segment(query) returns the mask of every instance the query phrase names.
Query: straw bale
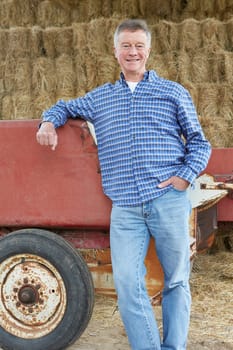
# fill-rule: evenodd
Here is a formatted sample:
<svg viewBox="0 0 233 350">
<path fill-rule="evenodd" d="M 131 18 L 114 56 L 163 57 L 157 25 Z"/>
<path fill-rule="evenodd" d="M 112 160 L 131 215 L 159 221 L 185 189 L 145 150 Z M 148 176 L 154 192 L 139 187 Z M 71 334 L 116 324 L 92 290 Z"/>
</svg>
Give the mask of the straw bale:
<svg viewBox="0 0 233 350">
<path fill-rule="evenodd" d="M 150 57 L 148 61 L 148 69 L 154 69 L 157 73 L 160 76 L 167 79 L 169 78 L 168 70 L 168 66 L 166 58 L 166 54 L 157 54 L 152 51 L 150 55 Z"/>
<path fill-rule="evenodd" d="M 87 91 L 87 79 L 86 68 L 85 64 L 81 63 L 79 59 L 79 57 L 75 57 L 74 60 L 75 71 L 76 79 L 76 84 L 74 94 L 75 92 L 75 96 L 80 96 L 86 93 Z"/>
<path fill-rule="evenodd" d="M 33 92 L 35 96 L 40 95 L 44 95 L 48 94 L 50 95 L 54 95 L 55 91 L 56 83 L 56 72 L 54 60 L 47 58 L 43 57 L 39 57 L 41 58 L 38 58 L 33 61 L 32 70 L 32 84 Z"/>
<path fill-rule="evenodd" d="M 188 54 L 184 51 L 179 51 L 179 53 L 177 56 L 177 79 L 181 84 L 185 84 L 186 82 L 190 81 L 190 71 L 191 59 Z"/>
<path fill-rule="evenodd" d="M 209 55 L 207 51 L 204 52 L 198 51 L 193 53 L 193 54 L 190 58 L 190 80 L 194 83 L 209 82 L 211 78 L 210 74 L 209 73 L 210 69 L 209 65 L 208 56 Z"/>
<path fill-rule="evenodd" d="M 192 52 L 198 49 L 201 45 L 201 44 L 200 23 L 197 21 L 193 19 L 188 19 L 184 21 L 183 21 L 179 27 L 179 41 L 180 49 L 183 50 L 190 52 L 191 51 Z"/>
<path fill-rule="evenodd" d="M 108 21 L 107 22 L 105 18 L 98 18 L 100 19 L 90 21 L 90 22 L 87 29 L 86 44 L 90 51 L 96 51 L 97 53 L 101 53 L 102 55 L 106 53 L 108 54 L 112 54 L 113 50 L 113 38 L 114 32 L 118 23 L 118 21 Z"/>
<path fill-rule="evenodd" d="M 107 82 L 114 82 L 118 77 L 119 79 L 118 72 L 118 68 L 117 70 L 118 64 L 117 66 L 116 59 L 112 56 L 114 55 L 110 55 L 106 56 L 99 56 L 97 60 L 97 65 L 96 70 L 98 82 L 99 85 L 101 85 Z"/>
<path fill-rule="evenodd" d="M 151 26 L 150 27 L 152 35 L 152 41 L 151 45 L 153 50 L 158 54 L 163 54 L 164 52 L 177 50 L 178 44 L 178 26 L 175 24 L 170 22 L 164 21 L 163 21 Z"/>
<path fill-rule="evenodd" d="M 6 44 L 5 48 L 7 56 L 20 57 L 30 56 L 30 28 L 16 27 L 9 29 L 9 36 L 8 41 Z"/>
<path fill-rule="evenodd" d="M 65 98 L 70 98 L 74 97 L 75 86 L 76 82 L 76 76 L 74 71 L 73 62 L 72 58 L 68 55 L 64 54 L 62 55 L 56 59 L 55 63 L 56 69 L 56 93 L 57 99 L 64 97 Z"/>
<path fill-rule="evenodd" d="M 39 95 L 35 97 L 34 97 L 33 101 L 34 111 L 33 118 L 38 119 L 36 118 L 41 118 L 42 112 L 47 109 L 51 107 L 57 100 L 54 94 L 49 94 L 45 92 Z"/>
<path fill-rule="evenodd" d="M 2 100 L 1 117 L 3 119 L 13 119 L 13 107 L 12 96 L 10 95 L 6 95 L 4 96 L 3 96 Z"/>
<path fill-rule="evenodd" d="M 73 31 L 72 27 L 65 27 L 61 28 L 53 27 L 48 27 L 50 28 L 46 28 L 43 32 L 43 46 L 45 54 L 48 57 L 55 58 L 60 55 L 65 54 L 72 55 L 73 53 L 73 49 L 72 45 L 73 39 Z"/>
<path fill-rule="evenodd" d="M 73 46 L 74 56 L 79 55 L 80 57 L 85 55 L 88 49 L 87 48 L 87 37 L 88 23 L 82 23 L 76 24 L 78 23 L 74 23 L 72 24 L 73 34 Z"/>
<path fill-rule="evenodd" d="M 220 21 L 216 20 L 213 18 L 209 19 L 207 19 L 201 22 L 201 31 L 202 45 L 205 47 L 210 47 L 210 46 L 214 49 L 220 48 L 225 49 L 228 45 L 228 38 L 227 33 L 225 29 L 225 25 L 223 25 Z"/>
<path fill-rule="evenodd" d="M 33 26 L 31 29 L 29 37 L 30 55 L 32 58 L 36 58 L 42 55 L 42 56 L 45 55 L 45 51 L 43 41 L 43 31 L 40 27 L 36 26 Z"/>
<path fill-rule="evenodd" d="M 31 101 L 31 97 L 28 95 L 24 95 L 17 93 L 16 94 L 4 96 L 2 100 L 2 113 L 3 119 L 29 119 L 33 118 L 33 113 Z"/>
<path fill-rule="evenodd" d="M 30 0 L 20 0 L 22 1 L 14 0 L 3 1 L 5 0 L 1 1 L 1 8 L 0 14 L 1 26 L 7 28 L 13 26 L 21 26 L 32 25 L 35 18 L 35 7 L 37 4 L 38 0 L 35 0 L 34 3 Z"/>
<path fill-rule="evenodd" d="M 225 52 L 225 69 L 226 81 L 230 83 L 233 83 L 233 52 Z"/>
<path fill-rule="evenodd" d="M 0 48 L 1 46 L 0 55 L 0 60 L 5 59 L 7 55 L 7 48 L 9 41 L 9 31 L 7 30 L 0 30 Z"/>
<path fill-rule="evenodd" d="M 9 56 L 9 58 L 4 61 L 3 65 L 4 75 L 3 75 L 5 91 L 7 93 L 11 93 L 15 91 L 15 75 L 17 63 L 17 59 L 13 57 Z"/>
<path fill-rule="evenodd" d="M 90 53 L 86 58 L 85 64 L 86 68 L 87 84 L 87 91 L 88 91 L 98 86 L 97 72 L 98 66 L 97 61 L 97 57 L 93 55 Z"/>
<path fill-rule="evenodd" d="M 172 11 L 173 9 L 171 5 L 171 1 L 157 0 L 158 1 L 142 0 L 138 0 L 139 6 L 138 4 L 139 9 L 138 9 L 136 14 L 141 13 L 139 14 L 145 18 L 150 17 L 163 19 L 167 19 L 171 17 Z"/>
<path fill-rule="evenodd" d="M 30 58 L 18 58 L 20 59 L 16 59 L 15 65 L 14 80 L 14 90 L 24 95 L 25 94 L 30 94 L 31 90 L 31 62 Z"/>
<path fill-rule="evenodd" d="M 205 117 L 203 121 L 202 125 L 207 137 L 210 141 L 213 147 L 229 147 L 230 142 L 232 142 L 232 125 L 233 117 L 232 113 L 233 107 L 233 101 L 232 90 L 229 85 L 215 84 L 202 84 L 199 88 L 198 111 L 199 114 Z"/>
<path fill-rule="evenodd" d="M 44 28 L 46 27 L 57 26 L 67 26 L 69 25 L 71 20 L 70 15 L 70 11 L 68 11 L 57 2 L 55 1 L 43 0 L 45 1 L 40 2 L 38 6 L 37 13 L 37 24 Z"/>
<path fill-rule="evenodd" d="M 206 83 L 200 84 L 199 89 L 198 108 L 198 113 L 201 115 L 213 117 L 216 113 L 218 107 L 217 106 L 217 100 L 218 90 L 216 84 L 212 84 L 211 84 Z"/>
<path fill-rule="evenodd" d="M 226 22 L 225 26 L 225 30 L 226 34 L 228 37 L 228 44 L 226 48 L 228 51 L 232 51 L 233 45 L 233 16 L 232 19 Z"/>
</svg>

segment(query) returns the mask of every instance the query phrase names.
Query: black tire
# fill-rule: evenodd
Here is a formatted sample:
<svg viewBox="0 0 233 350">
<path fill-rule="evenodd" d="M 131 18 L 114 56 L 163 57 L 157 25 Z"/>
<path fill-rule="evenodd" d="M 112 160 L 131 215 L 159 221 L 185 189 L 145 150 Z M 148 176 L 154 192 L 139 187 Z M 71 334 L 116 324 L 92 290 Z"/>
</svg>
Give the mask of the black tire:
<svg viewBox="0 0 233 350">
<path fill-rule="evenodd" d="M 0 347 L 6 350 L 60 350 L 66 348 L 79 338 L 87 326 L 92 314 L 94 302 L 94 288 L 92 278 L 86 263 L 76 250 L 66 241 L 58 235 L 51 232 L 39 229 L 22 229 L 9 234 L 0 239 L 0 295 Z"/>
</svg>

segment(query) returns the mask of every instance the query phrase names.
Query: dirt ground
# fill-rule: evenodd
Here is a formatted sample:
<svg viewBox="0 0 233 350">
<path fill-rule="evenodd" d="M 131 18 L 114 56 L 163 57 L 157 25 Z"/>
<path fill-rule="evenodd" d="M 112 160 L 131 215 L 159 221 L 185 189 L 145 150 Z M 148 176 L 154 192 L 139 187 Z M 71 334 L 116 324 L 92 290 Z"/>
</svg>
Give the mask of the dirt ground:
<svg viewBox="0 0 233 350">
<path fill-rule="evenodd" d="M 192 307 L 190 329 L 187 350 L 233 350 L 233 314 L 232 310 L 233 304 L 233 253 L 229 252 L 218 252 L 214 254 L 199 255 L 196 259 L 191 277 L 192 303 Z M 68 349 L 72 350 L 130 350 L 129 346 L 119 314 L 116 308 L 116 300 L 96 295 L 96 299 L 94 311 L 92 318 L 87 328 L 81 337 L 74 345 Z M 154 311 L 162 334 L 161 317 L 161 306 L 155 306 Z"/>
</svg>

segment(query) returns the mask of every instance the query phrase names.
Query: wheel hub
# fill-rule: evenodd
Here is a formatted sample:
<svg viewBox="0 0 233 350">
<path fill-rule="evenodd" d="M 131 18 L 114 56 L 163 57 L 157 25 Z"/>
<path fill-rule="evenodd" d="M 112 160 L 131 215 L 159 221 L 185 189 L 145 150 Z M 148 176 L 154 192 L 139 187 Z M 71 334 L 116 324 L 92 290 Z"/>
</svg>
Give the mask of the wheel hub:
<svg viewBox="0 0 233 350">
<path fill-rule="evenodd" d="M 37 256 L 24 254 L 24 255 L 17 255 L 6 260 L 0 264 L 0 291 L 1 295 L 0 302 L 0 325 L 9 332 L 17 336 L 28 338 L 35 338 L 50 333 L 61 321 L 65 311 L 66 305 L 66 290 L 62 279 L 56 268 L 46 260 Z"/>
</svg>

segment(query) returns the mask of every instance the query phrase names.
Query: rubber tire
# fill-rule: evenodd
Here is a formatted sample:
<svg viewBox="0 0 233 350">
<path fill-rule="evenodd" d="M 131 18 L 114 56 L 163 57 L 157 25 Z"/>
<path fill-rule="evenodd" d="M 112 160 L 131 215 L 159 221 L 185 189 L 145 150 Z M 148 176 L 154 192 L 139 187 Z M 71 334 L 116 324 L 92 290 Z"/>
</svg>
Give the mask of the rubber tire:
<svg viewBox="0 0 233 350">
<path fill-rule="evenodd" d="M 22 229 L 11 233 L 0 239 L 0 263 L 6 259 L 17 254 L 24 254 L 30 253 L 41 257 L 48 260 L 59 272 L 63 280 L 67 295 L 67 306 L 63 318 L 56 328 L 45 336 L 34 339 L 25 339 L 17 337 L 9 333 L 0 326 L 0 347 L 6 350 L 60 350 L 65 349 L 81 336 L 88 324 L 92 314 L 94 303 L 94 288 L 91 274 L 86 263 L 79 253 L 64 239 L 57 234 L 45 230 L 37 229 Z"/>
</svg>

